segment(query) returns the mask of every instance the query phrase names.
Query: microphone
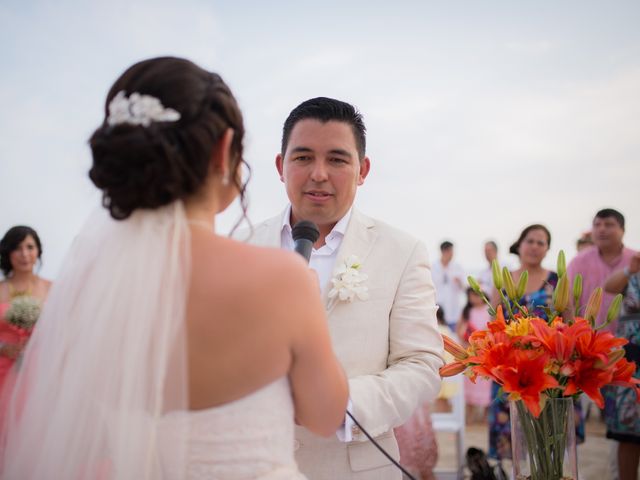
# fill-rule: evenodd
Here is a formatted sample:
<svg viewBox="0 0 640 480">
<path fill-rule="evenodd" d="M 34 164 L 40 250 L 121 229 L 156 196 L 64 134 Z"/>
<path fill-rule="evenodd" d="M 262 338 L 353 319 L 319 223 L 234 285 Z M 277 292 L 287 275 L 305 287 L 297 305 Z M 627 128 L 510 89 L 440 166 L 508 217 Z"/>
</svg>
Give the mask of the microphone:
<svg viewBox="0 0 640 480">
<path fill-rule="evenodd" d="M 292 235 L 294 242 L 294 250 L 298 253 L 303 256 L 307 263 L 309 262 L 313 245 L 319 236 L 319 231 L 317 226 L 313 222 L 305 220 L 301 220 L 294 225 L 292 229 Z"/>
</svg>

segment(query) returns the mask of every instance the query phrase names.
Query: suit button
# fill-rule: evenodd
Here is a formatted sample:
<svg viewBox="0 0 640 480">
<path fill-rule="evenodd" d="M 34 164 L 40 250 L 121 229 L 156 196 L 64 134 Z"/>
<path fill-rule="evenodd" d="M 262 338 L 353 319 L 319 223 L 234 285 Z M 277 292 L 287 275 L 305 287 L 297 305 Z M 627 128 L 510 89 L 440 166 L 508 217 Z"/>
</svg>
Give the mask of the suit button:
<svg viewBox="0 0 640 480">
<path fill-rule="evenodd" d="M 354 437 L 358 435 L 360 435 L 361 431 L 359 427 L 356 425 L 352 425 L 351 429 L 351 433 Z"/>
</svg>

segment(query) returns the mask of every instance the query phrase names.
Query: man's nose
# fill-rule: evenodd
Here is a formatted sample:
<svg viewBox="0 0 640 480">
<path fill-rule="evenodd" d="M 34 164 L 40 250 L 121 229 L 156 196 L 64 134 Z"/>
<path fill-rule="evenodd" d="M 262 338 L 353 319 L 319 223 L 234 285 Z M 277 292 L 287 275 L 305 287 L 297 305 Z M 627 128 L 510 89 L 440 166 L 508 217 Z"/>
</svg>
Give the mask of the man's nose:
<svg viewBox="0 0 640 480">
<path fill-rule="evenodd" d="M 327 169 L 325 163 L 321 161 L 314 162 L 311 174 L 311 179 L 315 182 L 321 182 L 326 181 L 328 177 L 327 173 Z"/>
</svg>

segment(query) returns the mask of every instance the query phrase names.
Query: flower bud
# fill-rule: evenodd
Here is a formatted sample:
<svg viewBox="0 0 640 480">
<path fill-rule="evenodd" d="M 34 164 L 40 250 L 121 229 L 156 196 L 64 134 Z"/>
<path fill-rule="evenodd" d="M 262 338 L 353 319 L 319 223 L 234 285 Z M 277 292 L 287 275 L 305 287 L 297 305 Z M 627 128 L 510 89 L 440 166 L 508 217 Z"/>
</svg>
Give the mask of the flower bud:
<svg viewBox="0 0 640 480">
<path fill-rule="evenodd" d="M 566 272 L 566 262 L 565 255 L 563 250 L 560 250 L 558 254 L 557 265 L 557 273 L 558 277 L 562 277 Z"/>
<path fill-rule="evenodd" d="M 623 298 L 623 294 L 617 294 L 612 301 L 609 308 L 607 313 L 607 317 L 606 321 L 609 323 L 613 321 L 618 316 L 621 305 Z"/>
<path fill-rule="evenodd" d="M 473 291 L 479 295 L 482 295 L 482 291 L 480 286 L 479 284 L 474 277 L 468 275 L 467 279 L 469 284 Z"/>
<path fill-rule="evenodd" d="M 446 335 L 442 335 L 444 343 L 444 347 L 447 352 L 451 354 L 455 359 L 461 360 L 465 359 L 469 356 L 466 350 L 449 337 Z"/>
<path fill-rule="evenodd" d="M 574 277 L 573 284 L 573 296 L 574 304 L 576 311 L 578 311 L 580 299 L 582 294 L 582 274 L 578 274 Z"/>
<path fill-rule="evenodd" d="M 597 317 L 601 305 L 603 292 L 601 287 L 597 287 L 591 294 L 586 307 L 585 311 L 584 316 L 591 324 L 593 326 Z"/>
<path fill-rule="evenodd" d="M 517 286 L 516 291 L 518 298 L 522 298 L 524 296 L 528 282 L 528 271 L 524 271 L 521 275 Z"/>
<path fill-rule="evenodd" d="M 514 284 L 512 276 L 507 267 L 504 267 L 502 272 L 503 276 L 504 287 L 506 291 L 508 298 L 515 302 L 518 300 L 516 288 Z"/>
<path fill-rule="evenodd" d="M 569 284 L 567 276 L 565 272 L 560 278 L 556 287 L 554 291 L 553 297 L 553 301 L 554 307 L 557 312 L 562 313 L 567 307 L 569 303 Z"/>
<path fill-rule="evenodd" d="M 493 281 L 494 285 L 497 290 L 501 290 L 503 285 L 501 272 L 500 271 L 500 267 L 498 262 L 497 259 L 494 259 L 491 264 L 492 273 Z"/>
<path fill-rule="evenodd" d="M 445 365 L 439 369 L 440 377 L 450 377 L 458 374 L 463 372 L 466 368 L 465 364 L 459 361 L 455 361 Z"/>
</svg>

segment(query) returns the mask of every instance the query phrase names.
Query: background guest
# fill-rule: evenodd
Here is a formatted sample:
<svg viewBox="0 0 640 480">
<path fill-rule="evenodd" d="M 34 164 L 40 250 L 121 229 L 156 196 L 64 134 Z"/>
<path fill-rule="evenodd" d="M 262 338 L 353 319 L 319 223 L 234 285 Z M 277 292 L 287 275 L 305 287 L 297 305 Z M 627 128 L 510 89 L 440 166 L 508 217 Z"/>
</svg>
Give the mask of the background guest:
<svg viewBox="0 0 640 480">
<path fill-rule="evenodd" d="M 493 283 L 491 265 L 494 259 L 497 259 L 498 255 L 498 247 L 496 241 L 490 240 L 484 243 L 484 254 L 486 259 L 489 265 L 479 274 L 478 279 L 480 285 L 483 291 L 487 292 L 491 292 L 493 289 Z"/>
<path fill-rule="evenodd" d="M 594 245 L 591 233 L 591 231 L 585 231 L 576 242 L 576 249 L 578 253 Z"/>
<path fill-rule="evenodd" d="M 467 296 L 467 303 L 463 309 L 461 317 L 456 328 L 456 332 L 460 340 L 466 343 L 469 337 L 473 332 L 487 328 L 487 324 L 491 319 L 486 306 L 481 296 L 475 292 L 469 287 L 466 292 Z M 464 391 L 466 406 L 466 418 L 468 423 L 473 423 L 477 421 L 486 420 L 487 410 L 491 397 L 491 381 L 478 377 L 473 383 L 466 375 L 464 378 Z"/>
<path fill-rule="evenodd" d="M 635 252 L 631 249 L 624 247 L 623 238 L 625 231 L 625 218 L 619 211 L 608 208 L 597 212 L 593 220 L 592 231 L 592 237 L 595 248 L 588 248 L 583 250 L 569 263 L 568 268 L 569 277 L 572 282 L 577 274 L 581 274 L 583 278 L 583 290 L 580 303 L 584 308 L 592 291 L 599 287 L 603 287 L 604 281 L 615 271 L 628 267 L 631 258 Z M 602 307 L 597 318 L 598 325 L 606 321 L 606 313 L 614 295 L 605 291 L 603 295 Z M 617 322 L 613 321 L 606 329 L 615 332 Z"/>
<path fill-rule="evenodd" d="M 636 395 L 633 389 L 615 386 L 606 388 L 605 395 L 605 417 L 607 425 L 607 438 L 618 441 L 617 460 L 618 480 L 636 480 L 640 457 L 640 406 L 636 399 Z M 630 260 L 629 266 L 615 272 L 604 282 L 604 290 L 612 294 L 624 293 L 623 306 L 615 334 L 620 337 L 625 338 L 630 342 L 624 347 L 627 360 L 635 362 L 637 367 L 640 360 L 640 253 L 636 253 Z M 635 378 L 640 378 L 640 370 L 636 369 Z"/>
<path fill-rule="evenodd" d="M 524 295 L 519 301 L 520 305 L 526 307 L 530 313 L 541 318 L 547 318 L 544 308 L 551 306 L 552 294 L 558 280 L 557 273 L 546 269 L 541 265 L 550 247 L 551 239 L 551 234 L 545 226 L 538 224 L 534 224 L 526 227 L 521 233 L 518 239 L 510 248 L 510 252 L 518 256 L 520 263 L 519 268 L 511 272 L 515 284 L 517 284 L 523 272 L 528 271 L 528 280 Z M 505 395 L 499 395 L 499 384 L 492 382 L 492 402 L 489 409 L 489 455 L 499 459 L 511 457 L 511 434 L 509 408 L 508 402 Z M 580 403 L 576 403 L 576 431 L 578 438 L 584 440 L 584 423 L 582 419 Z M 500 303 L 498 292 L 494 288 L 493 301 L 494 306 Z"/>
<path fill-rule="evenodd" d="M 443 308 L 446 324 L 453 330 L 454 330 L 460 315 L 461 309 L 461 297 L 465 287 L 464 271 L 457 263 L 453 262 L 454 250 L 453 242 L 445 241 L 440 245 L 441 258 L 432 265 L 432 276 L 436 289 L 436 303 Z"/>
<path fill-rule="evenodd" d="M 34 304 L 40 306 L 46 298 L 52 283 L 33 272 L 36 265 L 41 258 L 42 252 L 42 246 L 39 236 L 33 228 L 26 226 L 14 226 L 7 231 L 0 242 L 0 268 L 5 278 L 0 284 L 0 389 L 4 383 L 6 375 L 23 349 L 31 333 L 32 328 L 18 328 L 7 321 L 6 314 L 11 315 L 10 309 L 14 300 L 21 297 L 28 297 L 35 300 Z M 37 306 L 35 312 L 37 317 Z"/>
</svg>

